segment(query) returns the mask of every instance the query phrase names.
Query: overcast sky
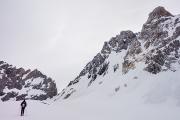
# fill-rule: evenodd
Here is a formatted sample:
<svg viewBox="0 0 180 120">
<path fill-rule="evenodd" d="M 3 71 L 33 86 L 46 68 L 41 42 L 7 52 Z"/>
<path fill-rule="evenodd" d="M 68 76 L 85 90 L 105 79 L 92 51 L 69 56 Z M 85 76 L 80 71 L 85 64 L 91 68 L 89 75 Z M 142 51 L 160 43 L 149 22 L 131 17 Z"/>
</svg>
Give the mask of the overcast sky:
<svg viewBox="0 0 180 120">
<path fill-rule="evenodd" d="M 120 31 L 129 29 L 135 32 L 140 31 L 143 24 L 147 19 L 149 13 L 157 6 L 163 6 L 173 14 L 180 14 L 180 0 L 105 0 L 0 0 L 0 59 L 18 67 L 30 68 L 32 69 L 37 68 L 44 73 L 54 79 L 57 83 L 59 90 L 66 86 L 69 81 L 74 79 L 80 72 L 86 64 L 88 62 L 100 51 L 103 45 L 104 41 L 108 41 L 112 37 L 120 33 Z"/>
</svg>

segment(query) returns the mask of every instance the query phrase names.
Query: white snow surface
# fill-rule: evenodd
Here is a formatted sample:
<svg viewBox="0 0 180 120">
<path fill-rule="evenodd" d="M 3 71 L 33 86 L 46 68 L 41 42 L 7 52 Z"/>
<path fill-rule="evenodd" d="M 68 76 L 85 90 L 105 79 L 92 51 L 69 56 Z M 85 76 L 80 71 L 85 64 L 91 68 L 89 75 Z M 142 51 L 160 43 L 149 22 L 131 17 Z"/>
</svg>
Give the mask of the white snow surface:
<svg viewBox="0 0 180 120">
<path fill-rule="evenodd" d="M 61 120 L 59 119 L 68 120 L 121 120 L 119 119 L 126 120 L 180 120 L 180 113 L 179 115 L 180 107 L 180 80 L 179 82 L 180 75 L 180 71 L 178 70 L 175 72 L 170 71 L 162 72 L 156 75 L 151 74 L 142 70 L 144 64 L 140 62 L 136 65 L 136 69 L 132 70 L 127 74 L 123 75 L 120 75 L 120 70 L 114 73 L 110 73 L 103 77 L 93 83 L 92 87 L 87 88 L 83 90 L 85 92 L 78 92 L 73 96 L 66 100 L 48 101 L 43 101 L 46 103 L 52 103 L 50 104 L 43 104 L 42 102 L 26 100 L 28 105 L 25 112 L 25 116 L 21 117 L 20 114 L 20 102 L 11 101 L 7 102 L 0 102 L 1 109 L 0 110 L 0 120 Z M 103 83 L 99 84 L 100 81 L 103 81 Z M 177 64 L 176 67 L 179 69 Z"/>
<path fill-rule="evenodd" d="M 143 59 L 144 55 L 142 54 L 147 54 L 153 47 L 149 47 L 146 51 L 142 46 L 144 52 L 135 57 L 137 59 L 131 59 L 136 61 L 134 69 L 130 69 L 127 74 L 123 74 L 122 69 L 122 64 L 125 55 L 127 51 L 123 50 L 119 53 L 112 52 L 109 56 L 105 61 L 107 64 L 109 61 L 109 65 L 106 76 L 97 76 L 97 79 L 88 87 L 89 80 L 88 75 L 82 76 L 79 82 L 66 88 L 66 96 L 68 92 L 76 91 L 67 99 L 63 101 L 64 96 L 57 96 L 56 101 L 50 100 L 41 102 L 37 101 L 32 101 L 28 100 L 27 103 L 28 104 L 25 112 L 25 116 L 21 117 L 20 114 L 20 102 L 12 101 L 4 102 L 0 102 L 0 120 L 180 120 L 180 113 L 179 115 L 180 107 L 180 61 L 179 61 L 171 65 L 173 70 L 164 71 L 157 74 L 152 74 L 144 70 L 145 66 Z M 163 25 L 170 24 L 168 27 L 163 29 L 164 31 L 168 30 L 169 38 L 173 35 L 175 29 L 171 25 L 175 24 L 169 20 Z M 41 79 L 37 79 L 37 80 L 31 83 L 35 85 L 41 83 Z M 114 67 L 118 64 L 119 68 L 114 73 Z M 34 93 L 38 93 L 36 90 Z M 180 25 L 178 22 L 177 26 Z M 16 91 L 19 92 L 24 92 L 22 91 Z M 178 37 L 177 40 L 180 40 Z M 25 92 L 28 90 L 24 90 Z"/>
<path fill-rule="evenodd" d="M 43 79 L 39 77 L 38 78 L 30 79 L 26 80 L 25 84 L 31 83 L 29 84 L 34 85 L 42 84 L 44 79 Z"/>
</svg>

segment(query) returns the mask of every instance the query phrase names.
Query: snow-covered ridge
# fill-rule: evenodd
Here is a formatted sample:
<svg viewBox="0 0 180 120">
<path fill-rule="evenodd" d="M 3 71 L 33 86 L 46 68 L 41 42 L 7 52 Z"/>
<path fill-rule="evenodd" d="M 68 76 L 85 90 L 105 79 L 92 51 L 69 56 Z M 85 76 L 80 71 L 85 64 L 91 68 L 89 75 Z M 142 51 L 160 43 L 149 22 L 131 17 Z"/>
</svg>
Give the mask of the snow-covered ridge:
<svg viewBox="0 0 180 120">
<path fill-rule="evenodd" d="M 170 72 L 169 74 L 173 76 L 174 72 L 179 70 L 180 63 L 179 59 L 180 55 L 179 47 L 180 48 L 180 15 L 173 15 L 162 7 L 157 7 L 149 14 L 149 18 L 143 26 L 141 32 L 135 33 L 129 30 L 120 32 L 121 33 L 112 38 L 108 41 L 104 43 L 102 50 L 89 62 L 75 79 L 69 83 L 67 87 L 60 93 L 57 99 L 61 99 L 74 98 L 86 95 L 96 90 L 96 94 L 100 88 L 104 89 L 107 93 L 114 89 L 117 91 L 121 88 L 118 84 L 123 84 L 120 86 L 127 86 L 131 85 L 131 82 L 127 82 L 136 79 L 140 79 L 144 75 L 148 74 L 149 75 L 142 78 L 145 79 L 145 77 L 150 77 L 146 79 L 149 79 L 155 75 L 156 79 L 160 79 L 160 73 L 165 72 Z M 102 86 L 107 86 L 103 88 Z"/>
<path fill-rule="evenodd" d="M 52 98 L 53 96 L 57 95 L 57 90 L 55 82 L 49 77 L 46 76 L 36 69 L 32 71 L 30 70 L 25 70 L 22 68 L 17 68 L 3 61 L 0 61 L 0 97 L 2 101 L 6 101 L 11 99 L 14 100 L 21 100 L 25 98 L 28 99 L 40 100 L 44 100 L 48 98 Z"/>
</svg>

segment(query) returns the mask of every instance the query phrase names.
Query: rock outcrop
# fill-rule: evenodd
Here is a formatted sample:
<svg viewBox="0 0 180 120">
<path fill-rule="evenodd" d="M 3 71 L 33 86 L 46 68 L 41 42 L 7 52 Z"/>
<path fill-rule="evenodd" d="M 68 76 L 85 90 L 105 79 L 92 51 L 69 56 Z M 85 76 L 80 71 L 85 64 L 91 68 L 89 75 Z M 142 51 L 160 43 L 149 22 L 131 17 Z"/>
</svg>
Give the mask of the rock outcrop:
<svg viewBox="0 0 180 120">
<path fill-rule="evenodd" d="M 173 64 L 179 64 L 180 50 L 180 15 L 173 15 L 169 12 L 163 7 L 157 7 L 150 13 L 147 21 L 143 25 L 141 32 L 137 33 L 133 33 L 133 32 L 129 30 L 120 32 L 121 33 L 112 38 L 107 42 L 105 42 L 103 47 L 101 51 L 88 63 L 80 73 L 75 80 L 71 81 L 67 87 L 60 94 L 60 98 L 63 99 L 69 98 L 73 94 L 77 93 L 82 89 L 86 89 L 94 83 L 95 81 L 111 72 L 111 71 L 116 72 L 119 68 L 122 74 L 128 74 L 129 70 L 136 69 L 136 64 L 142 61 L 145 65 L 143 69 L 144 70 L 153 74 L 158 74 L 159 72 L 171 70 L 169 71 L 177 71 Z M 115 57 L 119 55 L 121 57 Z"/>
<path fill-rule="evenodd" d="M 52 98 L 53 96 L 57 95 L 57 90 L 55 82 L 49 77 L 46 76 L 36 69 L 32 71 L 29 69 L 30 70 L 26 70 L 22 68 L 17 68 L 3 61 L 0 61 L 0 97 L 2 101 L 6 101 L 11 99 L 16 100 L 30 99 L 37 100 L 44 100 L 48 98 Z"/>
</svg>

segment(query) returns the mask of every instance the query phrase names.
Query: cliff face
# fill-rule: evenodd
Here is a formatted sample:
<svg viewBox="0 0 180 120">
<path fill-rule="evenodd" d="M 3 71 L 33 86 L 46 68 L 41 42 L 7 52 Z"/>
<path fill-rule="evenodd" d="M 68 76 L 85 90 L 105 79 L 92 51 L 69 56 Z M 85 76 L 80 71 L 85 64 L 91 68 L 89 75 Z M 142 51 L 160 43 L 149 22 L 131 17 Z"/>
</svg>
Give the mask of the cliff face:
<svg viewBox="0 0 180 120">
<path fill-rule="evenodd" d="M 28 99 L 39 100 L 44 100 L 48 98 L 52 98 L 53 96 L 57 95 L 57 90 L 55 82 L 50 78 L 43 74 L 39 71 L 36 69 L 32 71 L 30 70 L 25 70 L 22 68 L 17 68 L 3 61 L 0 61 L 0 97 L 2 101 L 6 101 L 11 99 L 16 100 L 23 100 L 24 98 Z"/>
<path fill-rule="evenodd" d="M 179 63 L 180 51 L 179 52 L 180 44 L 180 15 L 173 15 L 162 7 L 157 7 L 149 14 L 149 18 L 143 25 L 141 32 L 137 33 L 133 33 L 133 32 L 129 30 L 120 32 L 121 33 L 111 38 L 109 41 L 105 42 L 103 47 L 101 51 L 89 62 L 75 79 L 69 83 L 67 87 L 59 94 L 59 99 L 66 99 L 72 96 L 77 96 L 90 87 L 92 88 L 94 83 L 99 82 L 99 85 L 103 83 L 102 79 L 106 76 L 110 74 L 113 79 L 113 73 L 119 72 L 122 76 L 129 73 L 127 72 L 137 69 L 137 64 L 141 63 L 143 67 L 142 70 L 153 74 L 157 74 L 164 71 L 176 71 L 176 66 L 178 66 L 180 62 Z"/>
</svg>

